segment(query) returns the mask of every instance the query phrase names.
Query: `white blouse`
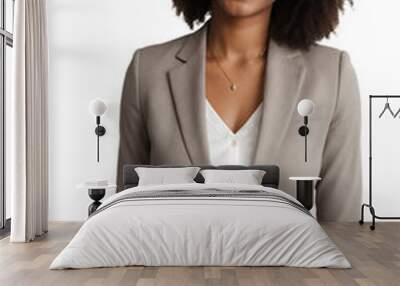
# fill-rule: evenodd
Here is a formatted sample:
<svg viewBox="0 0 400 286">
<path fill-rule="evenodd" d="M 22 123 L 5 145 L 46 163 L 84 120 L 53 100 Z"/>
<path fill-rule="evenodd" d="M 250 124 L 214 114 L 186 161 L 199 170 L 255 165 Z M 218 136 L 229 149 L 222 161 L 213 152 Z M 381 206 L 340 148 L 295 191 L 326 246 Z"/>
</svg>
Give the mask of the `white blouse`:
<svg viewBox="0 0 400 286">
<path fill-rule="evenodd" d="M 253 159 L 260 127 L 260 124 L 262 112 L 262 104 L 260 104 L 256 110 L 241 128 L 234 134 L 211 105 L 207 99 L 206 101 L 206 111 L 207 131 L 210 163 L 214 165 L 222 165 L 226 164 L 233 165 L 250 165 Z"/>
</svg>

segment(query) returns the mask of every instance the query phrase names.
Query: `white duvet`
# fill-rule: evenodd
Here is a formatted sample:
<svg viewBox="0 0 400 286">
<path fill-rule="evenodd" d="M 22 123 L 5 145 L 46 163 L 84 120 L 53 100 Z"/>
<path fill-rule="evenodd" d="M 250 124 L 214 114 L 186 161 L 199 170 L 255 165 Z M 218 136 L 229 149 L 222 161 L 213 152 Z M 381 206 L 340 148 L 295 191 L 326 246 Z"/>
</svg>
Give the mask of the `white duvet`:
<svg viewBox="0 0 400 286">
<path fill-rule="evenodd" d="M 155 198 L 138 200 L 118 201 L 121 197 L 138 192 L 178 190 L 206 191 L 212 189 L 221 191 L 260 190 L 286 197 L 295 202 L 297 201 L 279 190 L 252 185 L 212 184 L 193 184 L 149 186 L 132 188 L 112 196 L 103 202 L 99 212 L 87 220 L 72 240 L 51 264 L 49 269 L 105 267 L 136 265 L 155 266 L 281 266 L 349 268 L 350 264 L 313 217 L 288 204 L 255 198 L 233 197 L 220 198 L 210 197 Z"/>
</svg>

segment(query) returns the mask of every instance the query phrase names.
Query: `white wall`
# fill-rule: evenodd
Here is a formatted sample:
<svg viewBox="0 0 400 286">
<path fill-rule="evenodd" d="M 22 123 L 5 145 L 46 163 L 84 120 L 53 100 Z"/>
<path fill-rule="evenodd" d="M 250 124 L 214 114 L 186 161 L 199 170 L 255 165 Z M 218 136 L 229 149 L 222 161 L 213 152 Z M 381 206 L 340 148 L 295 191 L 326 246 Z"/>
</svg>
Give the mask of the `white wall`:
<svg viewBox="0 0 400 286">
<path fill-rule="evenodd" d="M 400 52 L 400 38 L 396 35 L 400 22 L 400 18 L 396 11 L 400 10 L 400 2 L 395 0 L 389 0 L 377 2 L 372 0 L 356 1 L 356 7 L 344 16 L 337 32 L 337 36 L 325 43 L 348 51 L 351 57 L 359 78 L 362 99 L 363 125 L 362 145 L 363 149 L 364 201 L 368 202 L 368 124 L 369 94 L 379 94 L 400 95 Z M 400 138 L 400 119 L 377 119 L 383 109 L 385 100 L 374 101 L 373 116 L 373 156 L 374 160 L 373 189 L 373 199 L 377 214 L 381 216 L 400 216 L 400 189 L 398 189 L 400 182 L 399 170 L 400 154 L 399 142 Z M 396 111 L 400 108 L 400 100 L 393 100 L 392 105 Z"/>
<path fill-rule="evenodd" d="M 88 178 L 106 178 L 111 181 L 115 181 L 118 143 L 118 121 L 119 103 L 124 74 L 133 52 L 136 48 L 170 39 L 190 31 L 181 20 L 173 15 L 172 1 L 152 0 L 143 1 L 121 0 L 48 0 L 50 49 L 50 100 L 49 104 L 50 120 L 50 220 L 82 220 L 86 217 L 87 207 L 90 202 L 85 191 L 79 191 L 74 187 Z M 364 181 L 367 183 L 367 147 L 368 140 L 367 125 L 368 95 L 374 93 L 400 93 L 400 85 L 398 68 L 400 64 L 400 43 L 396 27 L 400 27 L 400 18 L 397 13 L 400 9 L 400 1 L 388 0 L 381 7 L 372 0 L 358 1 L 354 10 L 349 10 L 343 19 L 336 36 L 326 43 L 349 51 L 358 74 L 360 82 L 363 102 L 363 141 Z M 376 149 L 380 156 L 377 162 L 375 200 L 380 215 L 393 215 L 399 212 L 400 190 L 389 187 L 399 185 L 400 179 L 396 179 L 397 162 L 400 162 L 400 151 L 396 151 L 396 140 L 400 140 L 400 135 L 395 132 L 400 126 L 400 121 L 378 121 L 380 128 L 388 132 L 379 134 Z M 88 105 L 91 99 L 100 97 L 108 103 L 109 109 L 103 119 L 103 123 L 108 132 L 101 140 L 101 164 L 96 163 L 95 151 L 94 118 L 88 113 Z M 392 140 L 389 147 L 383 148 L 388 139 Z M 367 184 L 365 184 L 364 191 L 367 200 Z M 400 107 L 400 100 L 396 107 Z"/>
<path fill-rule="evenodd" d="M 105 178 L 113 182 L 115 181 L 118 143 L 118 117 L 120 96 L 125 70 L 136 48 L 160 41 L 164 41 L 182 34 L 188 30 L 174 14 L 171 8 L 171 2 L 158 0 L 146 1 L 118 0 L 107 1 L 91 0 L 48 0 L 50 51 L 50 93 L 49 97 L 50 127 L 50 187 L 49 214 L 51 220 L 83 220 L 87 215 L 87 207 L 90 202 L 86 191 L 75 189 L 76 185 L 90 178 Z M 100 164 L 96 162 L 95 118 L 90 115 L 88 109 L 89 102 L 98 96 L 106 101 L 109 108 L 102 120 L 107 132 L 100 142 L 101 153 Z"/>
</svg>

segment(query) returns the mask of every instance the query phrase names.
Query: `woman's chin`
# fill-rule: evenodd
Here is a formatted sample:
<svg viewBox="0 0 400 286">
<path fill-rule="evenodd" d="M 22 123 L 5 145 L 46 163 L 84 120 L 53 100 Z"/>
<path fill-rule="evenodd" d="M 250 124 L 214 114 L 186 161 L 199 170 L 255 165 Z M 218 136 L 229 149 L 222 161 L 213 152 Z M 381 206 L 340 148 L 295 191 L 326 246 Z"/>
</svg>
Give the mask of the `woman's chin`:
<svg viewBox="0 0 400 286">
<path fill-rule="evenodd" d="M 217 0 L 221 10 L 227 15 L 234 17 L 248 17 L 256 15 L 271 8 L 273 0 Z"/>
</svg>

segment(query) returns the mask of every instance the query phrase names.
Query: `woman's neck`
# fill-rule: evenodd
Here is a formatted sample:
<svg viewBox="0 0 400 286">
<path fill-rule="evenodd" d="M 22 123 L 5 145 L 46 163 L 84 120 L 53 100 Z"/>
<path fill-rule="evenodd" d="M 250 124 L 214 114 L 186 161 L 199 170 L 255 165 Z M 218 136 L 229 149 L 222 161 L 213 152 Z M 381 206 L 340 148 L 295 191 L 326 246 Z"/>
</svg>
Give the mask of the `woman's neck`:
<svg viewBox="0 0 400 286">
<path fill-rule="evenodd" d="M 234 17 L 224 14 L 222 11 L 214 10 L 210 24 L 207 45 L 208 51 L 211 52 L 210 56 L 217 56 L 221 58 L 232 60 L 239 60 L 254 59 L 266 51 L 267 47 L 271 9 L 270 9 L 258 14 L 246 17 Z"/>
</svg>

